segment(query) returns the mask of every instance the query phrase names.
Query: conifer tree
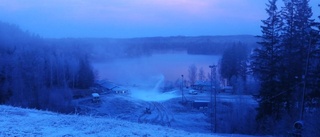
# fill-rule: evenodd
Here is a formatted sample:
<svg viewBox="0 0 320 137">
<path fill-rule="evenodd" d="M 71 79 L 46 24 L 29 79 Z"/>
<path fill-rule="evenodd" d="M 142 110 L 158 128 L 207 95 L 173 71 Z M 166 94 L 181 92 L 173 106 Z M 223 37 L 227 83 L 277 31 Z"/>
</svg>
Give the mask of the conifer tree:
<svg viewBox="0 0 320 137">
<path fill-rule="evenodd" d="M 308 91 L 306 95 L 307 102 L 312 102 L 312 99 L 320 99 L 320 55 L 320 22 L 314 22 L 312 26 L 313 28 L 310 34 L 309 48 L 309 58 L 307 84 Z M 320 19 L 320 16 L 317 17 Z M 318 5 L 319 6 L 320 8 L 320 5 Z"/>
<path fill-rule="evenodd" d="M 281 44 L 281 40 L 280 35 L 283 24 L 281 18 L 280 13 L 277 8 L 277 0 L 269 0 L 266 11 L 268 15 L 267 19 L 262 21 L 263 25 L 261 26 L 262 30 L 262 34 L 263 35 L 259 36 L 260 40 L 261 41 L 257 43 L 261 46 L 254 50 L 252 57 L 251 68 L 255 76 L 261 81 L 261 85 L 259 99 L 260 99 L 258 112 L 257 119 L 259 124 L 261 129 L 268 130 L 268 124 L 265 123 L 266 120 L 271 118 L 277 120 L 281 118 L 280 114 L 281 110 L 281 104 L 283 104 L 282 100 L 277 97 L 280 92 L 281 94 L 279 79 L 279 75 L 281 52 L 280 48 Z"/>
<path fill-rule="evenodd" d="M 251 64 L 253 73 L 258 77 L 261 83 L 261 86 L 259 99 L 260 99 L 257 118 L 261 128 L 266 131 L 272 131 L 272 124 L 274 124 L 280 120 L 283 120 L 283 115 L 290 114 L 292 118 L 297 120 L 302 117 L 303 108 L 304 104 L 302 104 L 305 96 L 304 93 L 316 89 L 311 83 L 316 80 L 311 80 L 313 74 L 317 68 L 315 63 L 318 62 L 315 56 L 317 52 L 314 26 L 315 25 L 314 20 L 311 19 L 312 15 L 312 11 L 309 5 L 309 0 L 283 0 L 285 6 L 279 12 L 277 9 L 277 0 L 270 0 L 266 10 L 269 16 L 266 20 L 263 21 L 261 41 L 258 43 L 262 46 L 255 50 L 253 55 Z M 269 124 L 265 122 L 269 120 Z"/>
<path fill-rule="evenodd" d="M 282 86 L 282 90 L 286 92 L 284 100 L 285 100 L 285 111 L 288 113 L 296 113 L 295 110 L 300 109 L 294 104 L 297 102 L 302 102 L 301 99 L 305 91 L 307 79 L 308 77 L 306 73 L 309 66 L 309 57 L 312 50 L 311 43 L 312 35 L 311 37 L 312 29 L 312 25 L 314 24 L 314 20 L 311 20 L 312 15 L 312 11 L 309 5 L 309 0 L 284 0 L 285 7 L 283 7 L 282 12 L 282 16 L 284 20 L 284 24 L 283 30 L 281 35 L 282 39 L 282 59 L 281 61 L 282 65 L 281 70 L 282 74 L 280 77 L 281 84 Z"/>
</svg>

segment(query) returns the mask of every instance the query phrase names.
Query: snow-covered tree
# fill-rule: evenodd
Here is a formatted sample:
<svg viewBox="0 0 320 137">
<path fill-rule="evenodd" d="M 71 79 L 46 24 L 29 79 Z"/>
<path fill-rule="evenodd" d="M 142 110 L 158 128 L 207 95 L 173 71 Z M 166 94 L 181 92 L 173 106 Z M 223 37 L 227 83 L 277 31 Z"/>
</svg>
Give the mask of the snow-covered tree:
<svg viewBox="0 0 320 137">
<path fill-rule="evenodd" d="M 231 81 L 231 78 L 234 77 L 239 77 L 245 80 L 247 73 L 247 59 L 248 53 L 246 45 L 245 45 L 241 43 L 237 43 L 225 50 L 225 51 L 222 56 L 221 63 L 221 69 L 220 67 L 221 75 L 222 77 L 228 79 L 226 80 Z"/>
<path fill-rule="evenodd" d="M 205 76 L 203 68 L 201 67 L 199 70 L 198 79 L 201 81 L 205 81 Z"/>
<path fill-rule="evenodd" d="M 24 107 L 28 107 L 40 109 L 47 109 L 67 112 L 67 110 L 63 108 L 57 108 L 57 106 L 68 107 L 72 98 L 72 93 L 70 88 L 89 88 L 93 83 L 94 77 L 91 65 L 86 53 L 87 51 L 82 48 L 75 48 L 70 45 L 59 42 L 55 43 L 30 34 L 21 30 L 16 26 L 0 22 L 0 104 L 4 103 Z"/>
<path fill-rule="evenodd" d="M 197 68 L 195 64 L 193 64 L 189 66 L 188 72 L 188 76 L 190 84 L 190 85 L 194 85 L 196 81 L 197 77 Z"/>
</svg>

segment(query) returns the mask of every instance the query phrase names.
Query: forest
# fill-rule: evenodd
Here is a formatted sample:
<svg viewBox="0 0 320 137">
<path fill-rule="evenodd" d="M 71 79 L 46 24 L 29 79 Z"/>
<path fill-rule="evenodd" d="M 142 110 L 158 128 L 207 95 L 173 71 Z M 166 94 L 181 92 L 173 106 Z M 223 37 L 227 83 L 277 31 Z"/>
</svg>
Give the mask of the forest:
<svg viewBox="0 0 320 137">
<path fill-rule="evenodd" d="M 0 25 L 0 82 L 0 103 L 23 107 L 32 108 L 62 112 L 72 112 L 73 110 L 71 101 L 73 97 L 72 89 L 87 89 L 94 83 L 94 74 L 89 59 L 89 55 L 81 45 L 71 44 L 57 45 L 29 32 L 22 31 L 18 26 L 1 22 Z"/>
</svg>

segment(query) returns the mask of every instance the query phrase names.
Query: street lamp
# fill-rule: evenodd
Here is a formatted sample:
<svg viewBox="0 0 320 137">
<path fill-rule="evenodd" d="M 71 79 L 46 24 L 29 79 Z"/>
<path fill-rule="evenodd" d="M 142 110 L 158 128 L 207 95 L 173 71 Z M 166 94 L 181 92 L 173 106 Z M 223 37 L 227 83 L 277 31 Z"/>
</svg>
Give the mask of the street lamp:
<svg viewBox="0 0 320 137">
<path fill-rule="evenodd" d="M 217 110 L 216 101 L 216 84 L 214 84 L 215 86 L 214 102 L 214 106 L 212 105 L 213 101 L 213 96 L 212 98 L 213 92 L 213 78 L 217 77 L 216 76 L 216 65 L 210 65 L 209 67 L 211 70 L 211 96 L 210 94 L 211 110 L 210 114 L 211 122 L 211 127 L 212 131 L 214 129 L 214 131 L 216 134 L 216 126 L 217 128 L 216 119 L 216 108 Z M 213 127 L 213 122 L 212 113 L 214 110 L 214 128 Z"/>
<path fill-rule="evenodd" d="M 184 84 L 184 80 L 183 79 L 184 75 L 181 75 L 182 78 L 181 85 L 182 98 L 182 102 L 180 103 L 184 103 L 184 90 L 183 92 Z"/>
</svg>

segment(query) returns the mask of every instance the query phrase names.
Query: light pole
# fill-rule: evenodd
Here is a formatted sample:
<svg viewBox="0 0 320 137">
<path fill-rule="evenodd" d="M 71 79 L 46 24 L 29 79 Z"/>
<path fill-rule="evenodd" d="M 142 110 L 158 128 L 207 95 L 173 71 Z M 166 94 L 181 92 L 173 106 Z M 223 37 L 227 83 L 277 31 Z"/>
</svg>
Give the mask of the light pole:
<svg viewBox="0 0 320 137">
<path fill-rule="evenodd" d="M 184 84 L 184 80 L 183 79 L 184 75 L 181 75 L 182 78 L 181 85 L 182 99 L 181 103 L 184 103 L 184 90 L 183 92 Z"/>
<path fill-rule="evenodd" d="M 210 65 L 209 67 L 211 70 L 211 93 L 210 97 L 211 107 L 210 117 L 211 119 L 211 130 L 214 130 L 215 134 L 216 132 L 216 126 L 217 128 L 216 119 L 216 108 L 217 110 L 216 103 L 216 84 L 214 84 L 215 88 L 214 101 L 214 106 L 212 105 L 213 103 L 213 77 L 215 81 L 216 73 L 215 74 L 216 70 L 216 65 Z M 213 122 L 212 113 L 214 113 L 214 129 L 213 126 Z"/>
</svg>

